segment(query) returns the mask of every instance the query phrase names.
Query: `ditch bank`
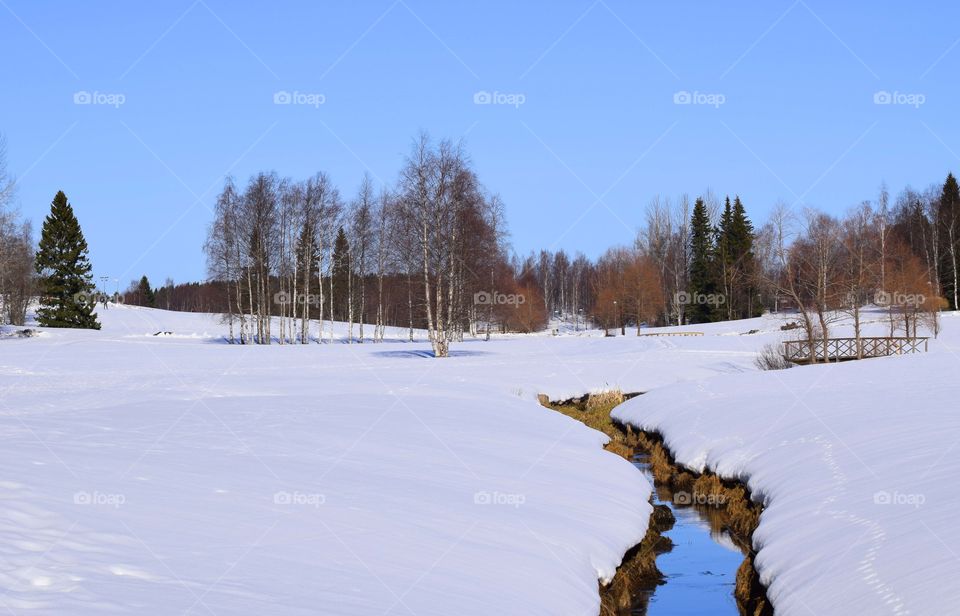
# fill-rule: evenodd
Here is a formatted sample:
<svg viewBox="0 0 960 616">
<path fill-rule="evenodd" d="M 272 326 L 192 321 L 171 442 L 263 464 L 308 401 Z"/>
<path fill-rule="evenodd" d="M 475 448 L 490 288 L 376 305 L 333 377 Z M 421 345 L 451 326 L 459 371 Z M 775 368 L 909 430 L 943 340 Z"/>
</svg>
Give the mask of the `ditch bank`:
<svg viewBox="0 0 960 616">
<path fill-rule="evenodd" d="M 556 402 L 541 394 L 538 398 L 542 405 L 562 413 L 606 434 L 611 439 L 604 448 L 631 461 L 642 457 L 654 481 L 654 487 L 661 501 L 694 508 L 709 525 L 711 532 L 724 533 L 745 556 L 736 572 L 733 593 L 739 613 L 750 616 L 772 616 L 773 610 L 753 563 L 755 554 L 752 548 L 752 536 L 762 512 L 762 505 L 751 500 L 749 491 L 743 483 L 721 478 L 709 470 L 698 474 L 678 464 L 658 433 L 638 430 L 613 420 L 609 414 L 620 403 L 639 394 L 624 394 L 618 391 L 609 391 Z M 601 616 L 634 614 L 644 609 L 656 587 L 668 581 L 656 564 L 656 557 L 673 549 L 672 540 L 662 534 L 674 526 L 674 515 L 670 508 L 663 505 L 654 505 L 647 534 L 641 543 L 628 551 L 614 578 L 609 584 L 600 586 Z"/>
</svg>

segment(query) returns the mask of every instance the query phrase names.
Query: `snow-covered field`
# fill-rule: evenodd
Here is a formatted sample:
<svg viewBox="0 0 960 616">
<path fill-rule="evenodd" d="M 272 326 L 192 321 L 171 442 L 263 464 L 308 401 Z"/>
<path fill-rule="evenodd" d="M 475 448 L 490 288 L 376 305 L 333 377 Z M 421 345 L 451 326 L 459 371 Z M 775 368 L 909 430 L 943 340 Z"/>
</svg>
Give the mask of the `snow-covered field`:
<svg viewBox="0 0 960 616">
<path fill-rule="evenodd" d="M 757 348 L 780 337 L 778 318 L 697 326 L 703 337 L 603 337 L 599 334 L 507 336 L 458 344 L 447 361 L 426 357 L 429 344 L 404 342 L 406 330 L 391 331 L 387 343 L 239 347 L 220 342 L 224 328 L 212 316 L 115 306 L 101 313 L 101 332 L 46 330 L 38 337 L 0 339 L 0 610 L 17 614 L 597 614 L 599 607 L 596 580 L 611 577 L 624 552 L 646 533 L 649 485 L 630 463 L 600 449 L 606 437 L 536 404 L 537 392 L 560 398 L 611 388 L 652 392 L 621 407 L 624 418 L 663 431 L 683 462 L 745 477 L 769 503 L 757 535 L 760 567 L 779 613 L 948 613 L 957 604 L 960 538 L 950 520 L 960 498 L 949 487 L 960 426 L 952 405 L 960 393 L 949 335 L 960 335 L 960 320 L 945 318 L 945 334 L 928 355 L 759 374 L 752 363 Z M 874 494 L 884 489 L 896 504 L 874 505 Z"/>
</svg>

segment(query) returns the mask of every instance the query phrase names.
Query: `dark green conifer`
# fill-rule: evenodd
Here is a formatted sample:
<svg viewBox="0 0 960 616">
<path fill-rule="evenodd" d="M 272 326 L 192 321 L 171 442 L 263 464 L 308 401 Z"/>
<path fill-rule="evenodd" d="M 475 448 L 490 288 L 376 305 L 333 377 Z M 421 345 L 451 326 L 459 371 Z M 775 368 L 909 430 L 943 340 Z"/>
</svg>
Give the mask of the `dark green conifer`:
<svg viewBox="0 0 960 616">
<path fill-rule="evenodd" d="M 92 280 L 92 266 L 88 257 L 88 247 L 75 214 L 64 193 L 60 190 L 53 199 L 50 213 L 43 223 L 40 242 L 35 262 L 40 294 L 40 306 L 37 312 L 37 319 L 40 326 L 49 327 L 100 329 L 100 325 L 94 311 L 96 303 L 95 290 Z"/>
<path fill-rule="evenodd" d="M 702 198 L 698 198 L 695 203 L 691 219 L 690 256 L 690 289 L 687 296 L 688 302 L 687 313 L 690 322 L 695 323 L 709 322 L 711 318 L 712 306 L 705 301 L 707 297 L 716 293 L 715 280 L 713 234 L 706 205 Z"/>
</svg>

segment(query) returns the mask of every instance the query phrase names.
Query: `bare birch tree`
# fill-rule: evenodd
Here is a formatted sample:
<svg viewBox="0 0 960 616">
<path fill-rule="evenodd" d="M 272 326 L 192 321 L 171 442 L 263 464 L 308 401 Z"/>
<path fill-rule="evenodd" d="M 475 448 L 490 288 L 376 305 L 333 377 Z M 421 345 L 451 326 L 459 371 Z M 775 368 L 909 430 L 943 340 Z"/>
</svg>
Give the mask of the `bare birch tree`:
<svg viewBox="0 0 960 616">
<path fill-rule="evenodd" d="M 376 202 L 372 180 L 369 174 L 365 174 L 350 213 L 351 244 L 353 272 L 357 280 L 357 301 L 359 321 L 359 343 L 364 342 L 364 324 L 366 320 L 366 289 L 370 254 L 375 238 L 375 217 Z"/>
</svg>

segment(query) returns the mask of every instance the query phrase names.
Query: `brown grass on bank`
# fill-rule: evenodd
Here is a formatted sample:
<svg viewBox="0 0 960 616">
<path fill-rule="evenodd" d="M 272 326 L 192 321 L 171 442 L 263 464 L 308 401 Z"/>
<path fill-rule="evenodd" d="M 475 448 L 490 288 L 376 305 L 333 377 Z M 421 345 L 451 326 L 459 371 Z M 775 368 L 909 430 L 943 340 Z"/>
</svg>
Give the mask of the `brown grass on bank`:
<svg viewBox="0 0 960 616">
<path fill-rule="evenodd" d="M 748 555 L 737 570 L 735 588 L 735 596 L 742 615 L 748 616 L 772 616 L 774 612 L 772 606 L 767 598 L 765 589 L 759 581 L 759 576 L 754 567 L 753 555 Z"/>
<path fill-rule="evenodd" d="M 759 504 L 752 501 L 746 489 L 740 482 L 726 481 L 710 471 L 698 474 L 677 464 L 659 439 L 642 432 L 638 440 L 640 448 L 649 452 L 649 462 L 655 481 L 674 493 L 685 493 L 691 502 L 722 510 L 723 515 L 717 517 L 722 530 L 727 530 L 744 544 L 749 546 L 749 539 L 757 525 L 762 508 Z"/>
</svg>

